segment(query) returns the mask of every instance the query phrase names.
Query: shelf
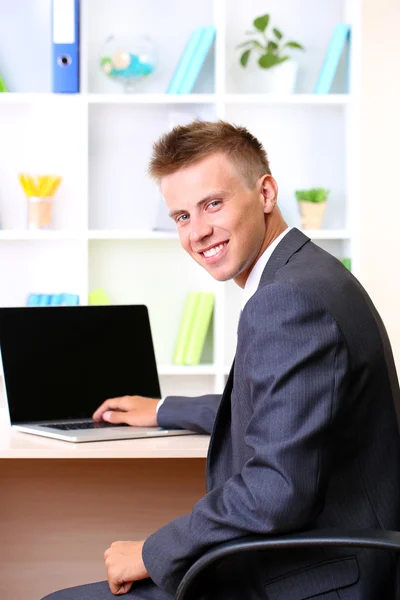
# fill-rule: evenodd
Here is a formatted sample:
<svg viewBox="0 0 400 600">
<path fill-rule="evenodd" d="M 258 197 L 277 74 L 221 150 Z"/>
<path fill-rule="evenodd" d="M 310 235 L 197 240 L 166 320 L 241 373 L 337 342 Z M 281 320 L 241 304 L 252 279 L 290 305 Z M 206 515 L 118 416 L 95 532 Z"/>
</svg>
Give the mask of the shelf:
<svg viewBox="0 0 400 600">
<path fill-rule="evenodd" d="M 50 93 L 4 93 L 0 94 L 0 104 L 8 104 L 41 103 L 45 102 L 57 104 L 67 102 L 74 105 L 101 104 L 149 104 L 153 105 L 166 104 L 214 104 L 217 97 L 213 94 L 122 94 L 89 94 L 85 93 L 75 94 L 58 94 Z"/>
<path fill-rule="evenodd" d="M 96 240 L 177 240 L 179 235 L 175 232 L 164 231 L 132 230 L 85 230 L 80 232 L 63 230 L 46 230 L 42 231 L 20 230 L 0 230 L 0 241 L 47 241 L 67 240 L 71 241 Z M 313 230 L 303 230 L 303 233 L 312 239 L 317 240 L 345 240 L 351 238 L 351 231 L 344 229 L 330 229 Z"/>
<path fill-rule="evenodd" d="M 331 229 L 333 230 L 325 229 L 309 229 L 307 230 L 301 230 L 305 235 L 313 240 L 345 240 L 351 238 L 351 231 L 344 229 Z"/>
<path fill-rule="evenodd" d="M 158 371 L 159 375 L 213 375 L 217 374 L 218 370 L 216 366 L 211 364 L 202 364 L 193 366 L 177 365 L 162 365 L 158 367 Z"/>
<path fill-rule="evenodd" d="M 85 231 L 77 232 L 65 230 L 42 230 L 37 231 L 29 230 L 14 230 L 0 230 L 0 241 L 48 241 L 67 240 L 72 241 L 83 240 L 87 237 Z"/>
<path fill-rule="evenodd" d="M 351 101 L 351 96 L 346 94 L 328 94 L 324 95 L 314 94 L 289 94 L 285 95 L 265 94 L 181 94 L 117 94 L 89 94 L 85 93 L 75 94 L 33 93 L 1 93 L 0 98 L 0 103 L 10 104 L 51 102 L 55 104 L 67 102 L 74 105 L 109 104 L 147 105 L 178 104 L 214 104 L 222 102 L 228 104 L 252 104 L 275 105 L 348 105 Z"/>
<path fill-rule="evenodd" d="M 91 240 L 163 240 L 178 239 L 178 236 L 176 232 L 163 231 L 133 230 L 90 230 L 88 233 L 88 239 Z"/>
<path fill-rule="evenodd" d="M 89 104 L 212 104 L 216 102 L 216 96 L 212 94 L 88 94 L 86 97 Z"/>
<path fill-rule="evenodd" d="M 344 94 L 328 94 L 324 95 L 314 94 L 289 94 L 285 95 L 265 94 L 228 94 L 220 98 L 227 104 L 253 104 L 274 105 L 278 104 L 285 105 L 340 105 L 345 105 L 350 104 L 351 96 Z"/>
</svg>

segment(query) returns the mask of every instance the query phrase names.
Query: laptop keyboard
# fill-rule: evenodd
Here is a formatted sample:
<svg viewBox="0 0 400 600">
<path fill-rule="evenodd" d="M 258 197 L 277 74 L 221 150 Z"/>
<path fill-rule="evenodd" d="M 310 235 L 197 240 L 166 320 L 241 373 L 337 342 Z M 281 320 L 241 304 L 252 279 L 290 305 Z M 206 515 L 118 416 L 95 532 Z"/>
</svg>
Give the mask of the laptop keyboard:
<svg viewBox="0 0 400 600">
<path fill-rule="evenodd" d="M 40 425 L 43 427 L 48 427 L 53 429 L 66 430 L 73 430 L 94 429 L 98 429 L 110 427 L 114 427 L 129 426 L 126 424 L 114 424 L 103 421 L 98 422 L 83 422 L 69 423 L 49 424 Z"/>
</svg>

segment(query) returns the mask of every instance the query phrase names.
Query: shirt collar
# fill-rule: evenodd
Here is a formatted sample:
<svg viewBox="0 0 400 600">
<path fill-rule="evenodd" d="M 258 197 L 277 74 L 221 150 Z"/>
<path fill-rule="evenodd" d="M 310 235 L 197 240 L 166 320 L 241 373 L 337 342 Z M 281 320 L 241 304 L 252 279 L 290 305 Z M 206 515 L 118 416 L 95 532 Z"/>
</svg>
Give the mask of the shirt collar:
<svg viewBox="0 0 400 600">
<path fill-rule="evenodd" d="M 247 279 L 244 289 L 242 305 L 242 309 L 256 291 L 259 285 L 262 274 L 267 263 L 276 247 L 285 236 L 293 227 L 289 227 L 284 231 L 268 246 L 264 252 L 256 262 Z"/>
</svg>

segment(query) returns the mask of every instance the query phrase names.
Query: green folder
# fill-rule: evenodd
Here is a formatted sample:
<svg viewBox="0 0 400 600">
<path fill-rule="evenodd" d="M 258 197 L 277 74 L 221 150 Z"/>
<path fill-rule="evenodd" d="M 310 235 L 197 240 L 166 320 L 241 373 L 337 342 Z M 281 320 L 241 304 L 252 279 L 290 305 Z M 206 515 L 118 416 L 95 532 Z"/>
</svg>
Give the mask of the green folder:
<svg viewBox="0 0 400 600">
<path fill-rule="evenodd" d="M 188 344 L 194 320 L 197 307 L 200 297 L 200 292 L 191 291 L 187 295 L 176 341 L 173 358 L 173 364 L 179 365 L 183 365 L 186 351 Z"/>
<path fill-rule="evenodd" d="M 210 292 L 199 292 L 199 297 L 196 309 L 195 318 L 191 328 L 189 341 L 186 348 L 184 359 L 184 363 L 187 365 L 195 365 L 199 364 L 207 333 L 210 324 L 213 311 L 215 295 Z"/>
</svg>

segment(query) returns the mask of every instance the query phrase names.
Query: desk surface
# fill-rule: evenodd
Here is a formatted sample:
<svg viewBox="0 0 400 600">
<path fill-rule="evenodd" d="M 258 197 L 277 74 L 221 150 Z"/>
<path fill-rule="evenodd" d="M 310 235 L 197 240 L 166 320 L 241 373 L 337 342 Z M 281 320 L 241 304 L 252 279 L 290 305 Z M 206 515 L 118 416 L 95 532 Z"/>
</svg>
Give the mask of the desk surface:
<svg viewBox="0 0 400 600">
<path fill-rule="evenodd" d="M 206 458 L 210 436 L 204 435 L 175 436 L 160 438 L 153 438 L 98 442 L 80 443 L 76 444 L 15 431 L 10 427 L 5 409 L 0 409 L 0 458 L 13 458 L 32 459 L 43 458 L 48 459 L 93 458 L 97 459 L 118 458 L 137 459 L 158 458 Z"/>
</svg>

